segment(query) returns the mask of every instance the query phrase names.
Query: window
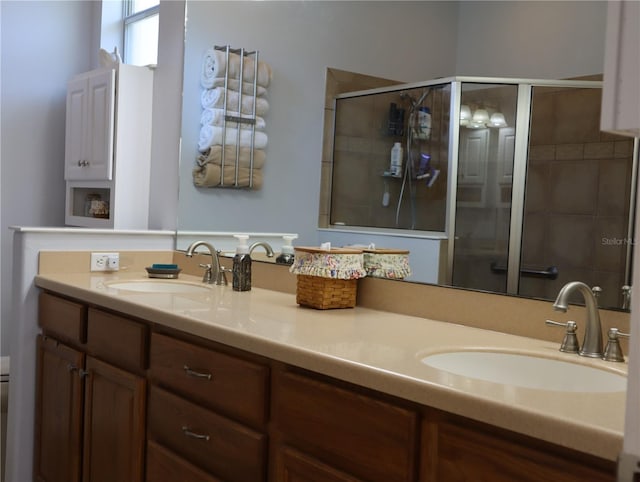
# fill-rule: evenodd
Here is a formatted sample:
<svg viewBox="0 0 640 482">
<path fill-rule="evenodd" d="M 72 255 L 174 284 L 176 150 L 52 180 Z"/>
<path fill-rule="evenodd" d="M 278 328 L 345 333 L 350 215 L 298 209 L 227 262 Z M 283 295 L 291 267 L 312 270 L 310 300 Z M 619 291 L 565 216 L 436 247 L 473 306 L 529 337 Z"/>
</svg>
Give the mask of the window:
<svg viewBox="0 0 640 482">
<path fill-rule="evenodd" d="M 124 5 L 124 54 L 123 61 L 128 64 L 140 65 L 157 64 L 157 58 L 159 21 L 159 0 L 125 0 Z"/>
</svg>

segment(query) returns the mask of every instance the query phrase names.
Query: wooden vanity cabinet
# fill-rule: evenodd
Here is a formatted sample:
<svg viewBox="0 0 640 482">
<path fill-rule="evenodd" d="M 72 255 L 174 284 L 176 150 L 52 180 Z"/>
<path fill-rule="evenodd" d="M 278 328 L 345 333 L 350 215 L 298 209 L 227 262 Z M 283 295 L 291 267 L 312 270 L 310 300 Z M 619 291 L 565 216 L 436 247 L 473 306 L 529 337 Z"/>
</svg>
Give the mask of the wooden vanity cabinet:
<svg viewBox="0 0 640 482">
<path fill-rule="evenodd" d="M 38 482 L 115 481 L 173 482 L 184 479 L 193 482 L 424 482 L 459 481 L 497 482 L 582 481 L 615 481 L 615 463 L 472 420 L 258 356 L 171 329 L 133 319 L 47 293 L 41 293 L 39 319 L 43 334 L 38 339 L 35 466 L 34 477 Z"/>
<path fill-rule="evenodd" d="M 136 352 L 137 363 L 132 363 L 126 355 L 136 351 L 129 339 L 123 339 L 120 327 L 125 326 L 134 331 L 148 329 L 143 324 L 46 293 L 40 293 L 39 319 L 44 335 L 38 337 L 37 346 L 36 419 L 34 474 L 35 479 L 44 482 L 107 482 L 123 480 L 134 482 L 143 481 L 144 467 L 146 384 L 144 377 L 130 371 L 144 372 L 145 351 Z M 102 334 L 111 331 L 110 340 L 102 339 Z M 122 350 L 110 350 L 113 345 L 121 346 Z M 142 343 L 138 350 L 147 350 Z"/>
<path fill-rule="evenodd" d="M 338 382 L 315 377 L 309 374 L 285 368 L 274 371 L 272 379 L 272 422 L 277 442 L 273 442 L 272 452 L 275 480 L 361 480 L 387 482 L 406 482 L 415 480 L 419 431 L 419 419 L 417 411 L 388 401 L 363 389 L 352 386 L 341 386 Z M 307 471 L 318 475 L 308 479 L 302 476 Z"/>
<path fill-rule="evenodd" d="M 167 471 L 176 472 L 183 466 L 229 482 L 265 481 L 267 477 L 267 435 L 269 367 L 265 364 L 246 359 L 236 352 L 222 351 L 201 340 L 196 343 L 153 331 L 151 338 L 149 376 L 152 383 L 149 390 L 148 417 L 148 430 L 149 450 L 159 449 L 171 455 L 161 463 L 170 466 Z M 164 480 L 155 468 L 149 468 L 147 482 L 154 482 Z"/>
</svg>

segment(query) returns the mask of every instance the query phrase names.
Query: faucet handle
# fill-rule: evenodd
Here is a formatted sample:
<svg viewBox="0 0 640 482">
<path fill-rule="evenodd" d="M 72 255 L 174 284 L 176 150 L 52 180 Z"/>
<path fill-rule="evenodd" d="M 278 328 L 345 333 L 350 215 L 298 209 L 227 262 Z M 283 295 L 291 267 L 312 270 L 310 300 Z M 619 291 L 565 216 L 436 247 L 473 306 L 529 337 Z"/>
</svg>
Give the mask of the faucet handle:
<svg viewBox="0 0 640 482">
<path fill-rule="evenodd" d="M 202 263 L 198 265 L 205 270 L 203 276 L 203 282 L 206 283 L 211 283 L 212 275 L 212 264 L 202 264 Z"/>
<path fill-rule="evenodd" d="M 631 289 L 632 289 L 630 285 L 625 285 L 621 287 L 623 301 L 622 305 L 622 309 L 626 310 L 630 309 L 631 297 Z"/>
<path fill-rule="evenodd" d="M 227 286 L 228 284 L 227 278 L 226 275 L 227 272 L 231 272 L 232 270 L 221 265 L 219 270 L 217 279 L 215 284 L 220 285 Z"/>
<path fill-rule="evenodd" d="M 566 331 L 565 336 L 562 342 L 559 350 L 563 352 L 570 353 L 579 353 L 579 342 L 576 333 L 577 325 L 575 321 L 567 321 L 566 323 L 562 323 L 551 320 L 546 320 L 545 324 L 549 326 L 553 326 L 566 327 Z"/>
<path fill-rule="evenodd" d="M 599 299 L 603 291 L 603 290 L 601 287 L 597 286 L 593 286 L 591 289 L 592 292 L 596 301 L 596 305 L 599 305 Z"/>
<path fill-rule="evenodd" d="M 624 358 L 621 347 L 619 341 L 619 336 L 625 337 L 629 337 L 629 334 L 620 332 L 617 328 L 610 328 L 608 332 L 608 341 L 604 351 L 603 359 L 606 361 L 619 362 L 624 362 Z"/>
</svg>

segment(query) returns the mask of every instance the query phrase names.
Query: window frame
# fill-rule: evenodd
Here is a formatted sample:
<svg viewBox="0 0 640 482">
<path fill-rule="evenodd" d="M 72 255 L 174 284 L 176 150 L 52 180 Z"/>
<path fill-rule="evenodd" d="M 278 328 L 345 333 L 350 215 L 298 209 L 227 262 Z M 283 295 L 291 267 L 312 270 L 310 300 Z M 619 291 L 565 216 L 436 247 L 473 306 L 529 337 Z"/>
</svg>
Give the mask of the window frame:
<svg viewBox="0 0 640 482">
<path fill-rule="evenodd" d="M 128 28 L 132 25 L 155 15 L 159 15 L 160 0 L 158 0 L 158 4 L 132 14 L 134 0 L 123 0 L 123 26 L 122 31 L 123 61 L 128 63 L 128 55 L 127 34 Z"/>
</svg>

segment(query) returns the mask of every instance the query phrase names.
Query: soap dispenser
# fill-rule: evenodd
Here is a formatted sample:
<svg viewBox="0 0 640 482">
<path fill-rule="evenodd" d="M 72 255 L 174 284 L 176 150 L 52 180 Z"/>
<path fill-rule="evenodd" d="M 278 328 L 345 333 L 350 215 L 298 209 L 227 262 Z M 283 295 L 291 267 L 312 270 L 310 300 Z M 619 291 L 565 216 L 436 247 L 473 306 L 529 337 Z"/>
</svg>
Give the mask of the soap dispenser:
<svg viewBox="0 0 640 482">
<path fill-rule="evenodd" d="M 276 259 L 276 263 L 279 264 L 292 265 L 294 261 L 294 249 L 292 245 L 292 241 L 298 237 L 297 235 L 283 235 L 284 244 L 282 245 L 281 252 Z"/>
<path fill-rule="evenodd" d="M 236 253 L 233 259 L 233 265 L 232 272 L 233 278 L 232 287 L 234 291 L 247 291 L 251 290 L 251 260 L 249 252 L 249 247 L 247 242 L 249 235 L 234 235 L 238 240 L 238 244 L 236 249 Z"/>
</svg>

